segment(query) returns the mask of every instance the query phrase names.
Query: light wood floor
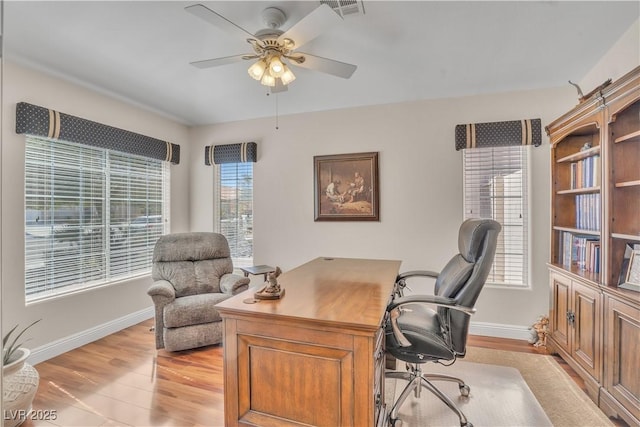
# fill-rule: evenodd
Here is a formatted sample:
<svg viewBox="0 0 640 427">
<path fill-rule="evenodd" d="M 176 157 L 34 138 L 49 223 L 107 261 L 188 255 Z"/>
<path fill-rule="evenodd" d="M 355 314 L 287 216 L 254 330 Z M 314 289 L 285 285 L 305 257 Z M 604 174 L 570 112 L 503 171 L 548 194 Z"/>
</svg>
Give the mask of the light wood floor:
<svg viewBox="0 0 640 427">
<path fill-rule="evenodd" d="M 150 329 L 153 320 L 149 320 L 57 357 L 36 365 L 41 378 L 38 392 L 34 401 L 35 416 L 50 418 L 46 420 L 27 420 L 23 426 L 156 426 L 223 426 L 223 399 L 222 346 L 212 346 L 204 349 L 174 353 L 155 350 L 153 333 Z M 513 351 L 546 354 L 546 350 L 533 347 L 524 341 L 472 336 L 468 345 Z M 557 357 L 558 361 L 583 390 L 585 385 L 566 363 Z"/>
</svg>

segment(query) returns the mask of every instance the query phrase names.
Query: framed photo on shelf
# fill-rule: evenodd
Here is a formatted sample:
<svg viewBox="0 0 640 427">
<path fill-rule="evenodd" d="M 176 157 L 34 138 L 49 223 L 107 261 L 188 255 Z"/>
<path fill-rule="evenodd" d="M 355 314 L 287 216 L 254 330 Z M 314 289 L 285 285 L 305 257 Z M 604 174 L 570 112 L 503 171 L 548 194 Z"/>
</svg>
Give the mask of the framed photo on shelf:
<svg viewBox="0 0 640 427">
<path fill-rule="evenodd" d="M 640 244 L 630 245 L 632 244 L 627 244 L 626 246 L 620 273 L 618 286 L 621 288 L 640 292 Z"/>
<path fill-rule="evenodd" d="M 379 221 L 378 151 L 361 153 L 314 156 L 314 211 L 315 221 Z"/>
</svg>

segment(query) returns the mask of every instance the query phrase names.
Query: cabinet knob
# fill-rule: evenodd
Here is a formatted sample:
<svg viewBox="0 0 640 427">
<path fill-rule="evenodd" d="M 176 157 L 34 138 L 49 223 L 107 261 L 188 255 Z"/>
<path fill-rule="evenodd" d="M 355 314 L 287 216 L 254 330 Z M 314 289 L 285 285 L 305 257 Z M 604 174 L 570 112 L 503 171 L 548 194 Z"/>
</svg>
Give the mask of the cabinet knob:
<svg viewBox="0 0 640 427">
<path fill-rule="evenodd" d="M 566 317 L 569 323 L 573 325 L 575 321 L 575 313 L 567 310 Z"/>
</svg>

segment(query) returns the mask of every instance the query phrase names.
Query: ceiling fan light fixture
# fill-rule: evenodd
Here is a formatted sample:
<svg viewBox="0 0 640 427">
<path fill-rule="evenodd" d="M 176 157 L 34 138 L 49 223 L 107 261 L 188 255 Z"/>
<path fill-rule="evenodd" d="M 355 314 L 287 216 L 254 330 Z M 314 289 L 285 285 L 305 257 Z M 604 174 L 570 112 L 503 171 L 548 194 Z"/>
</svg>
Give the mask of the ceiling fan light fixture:
<svg viewBox="0 0 640 427">
<path fill-rule="evenodd" d="M 198 68 L 209 68 L 239 62 L 243 60 L 256 61 L 247 68 L 248 74 L 263 85 L 271 87 L 273 93 L 284 91 L 289 84 L 297 78 L 289 68 L 290 65 L 311 69 L 347 79 L 351 77 L 357 67 L 351 64 L 294 51 L 304 45 L 340 21 L 346 12 L 335 13 L 331 6 L 336 0 L 321 0 L 320 5 L 285 31 L 279 29 L 288 18 L 281 9 L 269 7 L 262 12 L 266 27 L 253 34 L 234 23 L 218 13 L 201 4 L 197 4 L 184 8 L 190 13 L 235 36 L 244 38 L 253 49 L 253 53 L 216 58 L 190 63 Z M 338 2 L 353 2 L 357 0 L 338 0 Z"/>
<path fill-rule="evenodd" d="M 285 66 L 280 59 L 280 55 L 277 55 L 272 57 L 269 63 L 269 66 L 270 74 L 275 77 L 281 77 L 285 70 Z"/>
<path fill-rule="evenodd" d="M 260 60 L 251 65 L 248 70 L 248 74 L 254 79 L 256 80 L 260 80 L 264 77 L 267 66 L 266 62 L 264 59 L 260 59 Z"/>
<path fill-rule="evenodd" d="M 292 71 L 285 65 L 282 66 L 284 70 L 281 76 L 280 77 L 282 84 L 286 86 L 287 85 L 292 82 L 296 79 L 296 77 Z"/>
<path fill-rule="evenodd" d="M 276 79 L 269 72 L 265 72 L 260 81 L 261 84 L 265 86 L 274 87 L 276 84 Z"/>
</svg>

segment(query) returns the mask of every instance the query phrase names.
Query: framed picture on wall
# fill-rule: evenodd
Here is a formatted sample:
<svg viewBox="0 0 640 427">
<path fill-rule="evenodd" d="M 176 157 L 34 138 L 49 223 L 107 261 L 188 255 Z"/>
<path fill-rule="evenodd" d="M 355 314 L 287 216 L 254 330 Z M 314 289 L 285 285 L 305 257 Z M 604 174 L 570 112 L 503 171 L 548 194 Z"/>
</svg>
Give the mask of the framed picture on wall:
<svg viewBox="0 0 640 427">
<path fill-rule="evenodd" d="M 629 259 L 629 263 L 626 272 L 624 283 L 620 287 L 631 290 L 640 291 L 640 249 L 633 250 Z"/>
<path fill-rule="evenodd" d="M 622 262 L 618 285 L 620 288 L 632 290 L 640 292 L 640 244 L 626 244 L 625 251 Z"/>
<path fill-rule="evenodd" d="M 315 221 L 379 221 L 378 152 L 314 156 L 314 201 Z"/>
</svg>

